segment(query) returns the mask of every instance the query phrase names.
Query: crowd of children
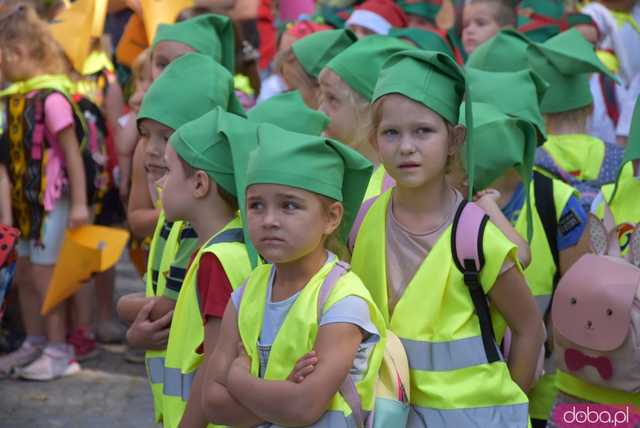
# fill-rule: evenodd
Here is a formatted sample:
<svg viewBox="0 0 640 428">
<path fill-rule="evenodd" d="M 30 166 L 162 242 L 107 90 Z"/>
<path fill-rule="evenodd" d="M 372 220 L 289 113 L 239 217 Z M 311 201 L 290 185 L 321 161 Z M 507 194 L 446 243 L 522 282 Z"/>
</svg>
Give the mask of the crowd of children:
<svg viewBox="0 0 640 428">
<path fill-rule="evenodd" d="M 0 355 L 0 376 L 48 381 L 79 372 L 78 362 L 97 353 L 96 341 L 127 341 L 131 362 L 142 352 L 154 405 L 154 420 L 166 427 L 244 426 L 375 427 L 563 427 L 567 405 L 590 404 L 627 412 L 626 426 L 640 426 L 640 206 L 634 198 L 640 182 L 640 4 L 635 0 L 601 0 L 572 4 L 555 0 L 441 0 L 248 1 L 244 0 L 51 2 L 0 0 L 0 245 L 0 298 L 6 295 L 4 323 L 20 340 Z M 128 226 L 132 234 L 130 257 L 141 273 L 141 292 L 114 298 L 115 269 L 100 274 L 67 301 L 40 315 L 66 231 L 89 224 Z M 102 33 L 107 13 L 130 16 L 122 34 Z M 68 36 L 80 18 L 90 24 L 72 44 Z"/>
</svg>

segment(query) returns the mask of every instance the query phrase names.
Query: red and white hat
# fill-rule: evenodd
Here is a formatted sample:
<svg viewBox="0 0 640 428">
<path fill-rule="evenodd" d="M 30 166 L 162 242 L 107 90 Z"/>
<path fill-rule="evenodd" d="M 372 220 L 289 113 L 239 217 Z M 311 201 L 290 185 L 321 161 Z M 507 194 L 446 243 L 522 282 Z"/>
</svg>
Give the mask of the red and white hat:
<svg viewBox="0 0 640 428">
<path fill-rule="evenodd" d="M 407 18 L 403 10 L 392 0 L 368 0 L 357 7 L 346 22 L 345 26 L 358 25 L 376 33 L 385 35 L 389 33 L 390 29 L 394 27 L 405 27 L 409 24 Z"/>
</svg>

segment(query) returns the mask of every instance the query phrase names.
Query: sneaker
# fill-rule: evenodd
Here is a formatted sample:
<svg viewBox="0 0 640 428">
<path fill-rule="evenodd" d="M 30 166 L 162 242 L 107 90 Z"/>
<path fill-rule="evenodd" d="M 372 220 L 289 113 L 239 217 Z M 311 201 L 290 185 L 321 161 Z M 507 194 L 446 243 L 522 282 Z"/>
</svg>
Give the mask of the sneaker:
<svg viewBox="0 0 640 428">
<path fill-rule="evenodd" d="M 25 366 L 31 363 L 41 356 L 44 347 L 35 346 L 25 340 L 21 346 L 15 351 L 1 357 L 0 358 L 0 377 L 6 377 L 12 374 L 15 369 Z"/>
<path fill-rule="evenodd" d="M 97 346 L 94 334 L 85 328 L 78 327 L 68 336 L 67 341 L 68 344 L 73 346 L 73 348 L 77 361 L 84 361 L 94 357 L 98 354 Z"/>
<path fill-rule="evenodd" d="M 32 380 L 45 381 L 52 380 L 80 372 L 80 367 L 74 358 L 72 348 L 67 352 L 63 352 L 59 354 L 55 351 L 46 347 L 41 356 L 33 362 L 19 371 L 19 376 L 24 379 Z"/>
<path fill-rule="evenodd" d="M 96 331 L 96 339 L 101 343 L 123 343 L 126 335 L 126 327 L 116 320 L 112 320 L 104 321 L 99 322 Z"/>
</svg>

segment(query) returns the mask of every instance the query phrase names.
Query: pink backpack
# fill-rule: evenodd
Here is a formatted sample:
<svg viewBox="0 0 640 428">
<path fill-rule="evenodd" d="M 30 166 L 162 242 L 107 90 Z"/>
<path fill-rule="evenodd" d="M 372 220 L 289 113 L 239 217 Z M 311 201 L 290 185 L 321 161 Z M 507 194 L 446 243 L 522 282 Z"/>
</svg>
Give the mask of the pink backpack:
<svg viewBox="0 0 640 428">
<path fill-rule="evenodd" d="M 610 209 L 605 205 L 605 212 L 603 221 L 591 215 L 590 220 L 592 246 L 595 253 L 582 256 L 560 280 L 552 306 L 556 365 L 560 369 L 596 386 L 631 393 L 640 393 L 640 297 L 639 238 L 638 233 L 632 235 L 633 244 L 626 259 L 621 257 L 615 225 Z"/>
</svg>

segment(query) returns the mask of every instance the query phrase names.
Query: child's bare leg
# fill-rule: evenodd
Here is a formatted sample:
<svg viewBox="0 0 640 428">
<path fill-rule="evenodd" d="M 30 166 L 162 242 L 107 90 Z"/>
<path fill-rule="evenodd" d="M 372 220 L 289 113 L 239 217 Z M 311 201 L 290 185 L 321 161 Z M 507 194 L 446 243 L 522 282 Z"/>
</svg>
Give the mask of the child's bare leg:
<svg viewBox="0 0 640 428">
<path fill-rule="evenodd" d="M 51 343 L 60 344 L 65 343 L 67 330 L 65 305 L 63 303 L 52 309 L 45 317 L 45 329 L 48 340 Z M 44 300 L 53 274 L 53 265 L 38 265 L 34 264 L 32 270 L 34 281 L 39 294 L 41 303 Z"/>
<path fill-rule="evenodd" d="M 40 313 L 42 301 L 42 297 L 36 288 L 33 269 L 34 265 L 29 261 L 28 257 L 19 257 L 17 261 L 15 279 L 15 284 L 18 291 L 19 300 L 25 331 L 28 337 L 45 337 L 45 331 L 44 320 Z"/>
</svg>

